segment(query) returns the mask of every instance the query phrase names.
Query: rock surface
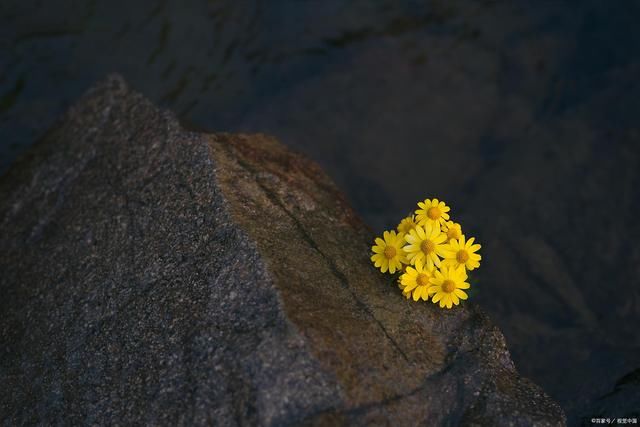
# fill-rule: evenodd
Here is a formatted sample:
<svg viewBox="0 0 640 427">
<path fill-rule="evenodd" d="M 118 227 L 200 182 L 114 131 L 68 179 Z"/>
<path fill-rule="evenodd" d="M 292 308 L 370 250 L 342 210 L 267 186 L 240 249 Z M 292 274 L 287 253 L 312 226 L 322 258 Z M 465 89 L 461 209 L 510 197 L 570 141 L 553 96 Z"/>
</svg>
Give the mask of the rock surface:
<svg viewBox="0 0 640 427">
<path fill-rule="evenodd" d="M 130 91 L 119 77 L 112 77 L 92 90 L 0 181 L 0 293 L 0 342 L 0 418 L 4 424 L 111 424 L 116 423 L 254 425 L 563 425 L 564 413 L 539 387 L 517 374 L 501 333 L 473 302 L 450 311 L 405 300 L 391 279 L 378 273 L 368 261 L 372 234 L 346 203 L 334 185 L 316 165 L 264 135 L 197 134 L 183 130 L 170 113 L 162 113 L 141 96 Z"/>
</svg>

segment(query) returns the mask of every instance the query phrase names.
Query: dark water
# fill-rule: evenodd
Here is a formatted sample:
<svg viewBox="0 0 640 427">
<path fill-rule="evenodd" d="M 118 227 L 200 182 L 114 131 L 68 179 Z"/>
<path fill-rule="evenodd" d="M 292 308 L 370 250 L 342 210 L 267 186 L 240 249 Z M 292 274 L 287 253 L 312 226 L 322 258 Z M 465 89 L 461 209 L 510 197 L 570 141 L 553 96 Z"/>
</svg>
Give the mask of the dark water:
<svg viewBox="0 0 640 427">
<path fill-rule="evenodd" d="M 640 367 L 640 296 L 639 195 L 640 139 L 640 30 L 640 3 L 592 1 L 331 1 L 10 1 L 0 1 L 0 171 L 37 139 L 86 88 L 109 72 L 116 71 L 155 102 L 175 111 L 186 125 L 197 129 L 270 133 L 321 163 L 376 231 L 391 226 L 419 200 L 431 194 L 449 201 L 468 234 L 476 234 L 483 244 L 484 263 L 476 278 L 475 296 L 504 331 L 519 370 L 545 388 L 564 407 L 573 422 L 609 410 L 599 397 L 609 393 L 618 379 Z"/>
</svg>

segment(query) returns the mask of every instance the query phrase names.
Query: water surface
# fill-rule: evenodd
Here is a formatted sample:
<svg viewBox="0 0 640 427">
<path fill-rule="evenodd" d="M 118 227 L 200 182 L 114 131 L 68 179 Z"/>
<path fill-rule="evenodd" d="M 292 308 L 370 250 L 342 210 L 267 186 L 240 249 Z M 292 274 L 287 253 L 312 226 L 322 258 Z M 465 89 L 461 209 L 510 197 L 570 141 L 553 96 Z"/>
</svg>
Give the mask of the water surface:
<svg viewBox="0 0 640 427">
<path fill-rule="evenodd" d="M 610 391 L 618 378 L 640 367 L 640 339 L 635 326 L 640 320 L 640 295 L 637 278 L 640 272 L 638 168 L 640 164 L 638 117 L 639 110 L 640 34 L 637 30 L 640 3 L 629 1 L 396 1 L 168 1 L 15 1 L 0 3 L 0 171 L 42 135 L 77 97 L 97 80 L 114 71 L 155 102 L 174 111 L 186 126 L 212 131 L 266 132 L 316 160 L 326 169 L 376 231 L 390 227 L 420 199 L 432 194 L 448 201 L 467 230 L 483 243 L 484 264 L 474 279 L 475 297 L 504 331 L 519 370 L 539 384 L 564 406 L 572 421 L 593 413 L 594 400 Z"/>
</svg>

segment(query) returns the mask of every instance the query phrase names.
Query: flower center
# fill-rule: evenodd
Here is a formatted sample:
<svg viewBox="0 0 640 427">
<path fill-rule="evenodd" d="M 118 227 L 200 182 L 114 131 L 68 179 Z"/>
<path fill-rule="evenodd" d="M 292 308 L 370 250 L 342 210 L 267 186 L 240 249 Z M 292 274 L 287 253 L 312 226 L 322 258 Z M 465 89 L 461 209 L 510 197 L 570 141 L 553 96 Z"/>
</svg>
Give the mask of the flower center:
<svg viewBox="0 0 640 427">
<path fill-rule="evenodd" d="M 435 244 L 430 240 L 427 239 L 422 242 L 420 247 L 422 251 L 425 255 L 427 255 L 431 253 L 435 250 Z"/>
<path fill-rule="evenodd" d="M 387 246 L 384 251 L 384 254 L 387 259 L 391 259 L 395 257 L 397 253 L 397 249 L 391 246 Z"/>
<path fill-rule="evenodd" d="M 442 290 L 447 293 L 449 293 L 453 292 L 456 288 L 455 282 L 447 279 L 447 280 L 444 281 L 442 285 Z"/>
<path fill-rule="evenodd" d="M 425 274 L 421 273 L 417 276 L 416 281 L 419 286 L 427 286 L 430 284 L 429 281 L 429 276 L 428 276 Z"/>
<path fill-rule="evenodd" d="M 453 227 L 451 227 L 447 232 L 447 236 L 449 240 L 454 239 L 458 239 L 460 238 L 460 234 L 457 228 Z"/>
<path fill-rule="evenodd" d="M 466 263 L 469 259 L 469 255 L 466 250 L 459 250 L 456 255 L 456 260 L 457 258 L 458 263 L 462 264 Z"/>
<path fill-rule="evenodd" d="M 441 214 L 441 212 L 439 208 L 437 207 L 432 207 L 428 209 L 427 214 L 428 217 L 433 220 L 440 218 Z"/>
</svg>

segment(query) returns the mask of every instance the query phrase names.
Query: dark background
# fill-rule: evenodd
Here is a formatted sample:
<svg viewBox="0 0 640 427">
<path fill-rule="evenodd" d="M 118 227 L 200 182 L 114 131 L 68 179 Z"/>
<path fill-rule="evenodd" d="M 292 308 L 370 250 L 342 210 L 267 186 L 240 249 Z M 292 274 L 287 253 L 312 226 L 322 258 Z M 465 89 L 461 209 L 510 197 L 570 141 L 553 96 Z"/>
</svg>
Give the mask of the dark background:
<svg viewBox="0 0 640 427">
<path fill-rule="evenodd" d="M 640 290 L 637 279 L 640 272 L 640 194 L 637 169 L 640 164 L 640 87 L 640 1 L 397 1 L 245 1 L 241 0 L 191 1 L 4 1 L 0 2 L 0 173 L 50 127 L 58 116 L 93 83 L 113 70 L 124 75 L 130 85 L 157 103 L 176 112 L 186 126 L 207 131 L 266 132 L 321 163 L 377 232 L 391 227 L 420 200 L 431 195 L 448 201 L 467 235 L 475 235 L 483 245 L 483 265 L 474 278 L 474 297 L 490 314 L 504 332 L 518 368 L 562 404 L 572 423 L 596 415 L 619 417 L 638 412 L 633 399 L 640 389 Z"/>
</svg>

